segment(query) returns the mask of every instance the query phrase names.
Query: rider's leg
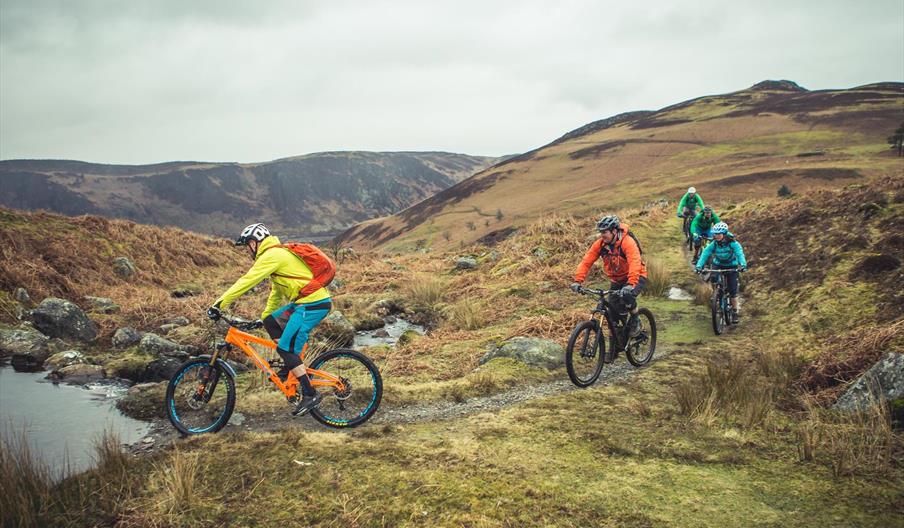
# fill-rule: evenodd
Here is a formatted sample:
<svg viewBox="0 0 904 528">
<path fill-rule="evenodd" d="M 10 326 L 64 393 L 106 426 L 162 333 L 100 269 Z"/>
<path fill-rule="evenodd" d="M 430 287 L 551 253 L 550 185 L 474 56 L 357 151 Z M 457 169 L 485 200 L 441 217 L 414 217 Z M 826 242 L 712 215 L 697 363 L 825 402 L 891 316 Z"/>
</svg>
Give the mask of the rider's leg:
<svg viewBox="0 0 904 528">
<path fill-rule="evenodd" d="M 286 361 L 287 366 L 300 382 L 304 395 L 310 396 L 316 393 L 306 373 L 306 368 L 300 358 L 300 354 L 308 338 L 310 331 L 325 318 L 329 312 L 329 308 L 313 310 L 306 309 L 303 305 L 296 305 L 279 341 L 278 350 L 283 356 L 283 351 L 294 358 Z"/>
<path fill-rule="evenodd" d="M 739 310 L 739 299 L 738 295 L 739 285 L 739 273 L 735 271 L 726 274 L 729 298 L 731 306 L 733 323 L 737 323 L 740 317 Z"/>
<path fill-rule="evenodd" d="M 633 294 L 629 294 L 622 297 L 625 302 L 630 314 L 628 321 L 629 336 L 634 337 L 639 331 L 639 316 L 638 318 L 639 309 L 636 300 L 636 296 L 640 294 L 644 288 L 646 283 L 646 277 L 640 277 L 637 284 L 633 289 Z"/>
<path fill-rule="evenodd" d="M 278 342 L 295 308 L 295 303 L 290 303 L 273 312 L 262 320 L 264 327 L 271 339 Z M 283 365 L 277 373 L 278 377 L 282 380 L 285 381 L 291 368 L 296 366 L 297 358 L 287 357 L 292 355 L 285 350 L 276 349 L 283 361 Z"/>
</svg>

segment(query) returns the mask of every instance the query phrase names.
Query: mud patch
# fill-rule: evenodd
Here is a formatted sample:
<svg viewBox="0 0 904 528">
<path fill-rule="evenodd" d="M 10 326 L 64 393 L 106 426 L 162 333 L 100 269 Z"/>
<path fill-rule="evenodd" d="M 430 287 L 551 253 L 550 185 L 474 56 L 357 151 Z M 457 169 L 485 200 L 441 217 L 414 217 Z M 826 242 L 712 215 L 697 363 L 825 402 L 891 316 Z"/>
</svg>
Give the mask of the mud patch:
<svg viewBox="0 0 904 528">
<path fill-rule="evenodd" d="M 872 278 L 879 279 L 878 275 L 893 271 L 901 267 L 901 262 L 898 258 L 887 254 L 881 254 L 863 258 L 855 267 L 851 275 L 851 279 L 867 279 Z"/>
<path fill-rule="evenodd" d="M 862 177 L 859 171 L 851 169 L 831 168 L 814 168 L 812 169 L 796 169 L 765 171 L 739 175 L 721 179 L 712 183 L 712 185 L 721 187 L 745 184 L 759 183 L 787 178 L 802 178 L 817 179 L 827 181 L 831 181 L 839 179 L 858 179 Z"/>
<path fill-rule="evenodd" d="M 480 238 L 475 242 L 488 246 L 493 246 L 512 236 L 513 234 L 517 232 L 517 229 L 513 227 L 508 227 L 499 230 L 495 230 Z"/>
</svg>

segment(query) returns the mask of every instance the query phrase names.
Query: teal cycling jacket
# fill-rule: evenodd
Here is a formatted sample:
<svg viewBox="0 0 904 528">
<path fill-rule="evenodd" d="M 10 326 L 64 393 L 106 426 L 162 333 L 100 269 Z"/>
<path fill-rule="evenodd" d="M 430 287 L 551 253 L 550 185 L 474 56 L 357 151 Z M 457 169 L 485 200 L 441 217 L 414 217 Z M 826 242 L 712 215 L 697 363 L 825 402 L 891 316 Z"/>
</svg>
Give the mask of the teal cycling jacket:
<svg viewBox="0 0 904 528">
<path fill-rule="evenodd" d="M 736 266 L 747 267 L 747 262 L 741 244 L 735 240 L 732 234 L 728 233 L 722 242 L 714 241 L 704 249 L 697 263 L 697 268 L 702 268 L 709 260 L 711 256 L 713 266 L 736 267 Z"/>
</svg>

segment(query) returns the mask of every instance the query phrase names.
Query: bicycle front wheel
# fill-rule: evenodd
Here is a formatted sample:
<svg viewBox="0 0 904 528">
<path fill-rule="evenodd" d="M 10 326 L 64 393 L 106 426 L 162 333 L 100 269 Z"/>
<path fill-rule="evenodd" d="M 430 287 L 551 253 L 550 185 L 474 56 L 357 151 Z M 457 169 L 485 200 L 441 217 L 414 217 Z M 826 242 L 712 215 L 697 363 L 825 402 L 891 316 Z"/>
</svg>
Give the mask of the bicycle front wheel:
<svg viewBox="0 0 904 528">
<path fill-rule="evenodd" d="M 317 357 L 310 366 L 311 369 L 323 371 L 339 378 L 345 387 L 341 391 L 337 388 L 322 389 L 324 398 L 321 404 L 311 411 L 311 415 L 319 422 L 329 427 L 342 428 L 356 427 L 371 418 L 379 406 L 382 396 L 382 377 L 376 365 L 365 355 L 353 350 L 337 349 L 325 353 Z M 317 380 L 316 374 L 312 379 Z"/>
<path fill-rule="evenodd" d="M 603 365 L 603 357 L 605 353 L 605 346 L 598 323 L 594 320 L 579 323 L 572 332 L 567 345 L 565 357 L 566 369 L 570 379 L 578 387 L 587 387 L 591 385 L 599 378 Z"/>
<path fill-rule="evenodd" d="M 212 368 L 208 359 L 196 358 L 185 362 L 171 379 L 167 388 L 165 401 L 167 416 L 174 427 L 183 435 L 193 435 L 219 431 L 227 424 L 235 407 L 236 395 L 235 382 L 231 374 L 217 362 Z"/>
<path fill-rule="evenodd" d="M 723 306 L 723 296 L 719 290 L 713 294 L 711 301 L 711 311 L 712 325 L 715 335 L 721 335 L 724 330 L 724 326 L 725 322 Z"/>
</svg>

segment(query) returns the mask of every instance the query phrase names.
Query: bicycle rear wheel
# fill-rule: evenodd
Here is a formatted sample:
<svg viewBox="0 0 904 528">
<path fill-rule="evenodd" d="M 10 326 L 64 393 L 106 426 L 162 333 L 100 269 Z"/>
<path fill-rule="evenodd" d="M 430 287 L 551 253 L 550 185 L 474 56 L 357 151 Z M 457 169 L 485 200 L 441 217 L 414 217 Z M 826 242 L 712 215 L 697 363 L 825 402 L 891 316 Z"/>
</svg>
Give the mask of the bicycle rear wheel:
<svg viewBox="0 0 904 528">
<path fill-rule="evenodd" d="M 165 401 L 167 416 L 174 427 L 183 435 L 192 435 L 219 431 L 227 424 L 234 410 L 236 398 L 235 382 L 231 374 L 217 362 L 212 368 L 208 359 L 196 358 L 185 362 L 171 379 L 167 387 Z"/>
<path fill-rule="evenodd" d="M 566 368 L 570 379 L 578 387 L 586 387 L 591 385 L 599 378 L 603 365 L 603 357 L 605 353 L 605 346 L 598 323 L 594 320 L 582 322 L 575 327 L 568 341 L 565 358 Z"/>
<path fill-rule="evenodd" d="M 638 335 L 630 339 L 626 354 L 627 359 L 633 366 L 638 367 L 645 365 L 652 359 L 655 349 L 657 336 L 655 320 L 651 311 L 646 308 L 640 308 L 638 312 L 638 316 L 640 328 Z"/>
<path fill-rule="evenodd" d="M 329 427 L 342 428 L 356 427 L 371 418 L 379 406 L 382 396 L 382 377 L 376 365 L 365 355 L 353 350 L 343 349 L 336 349 L 318 356 L 311 365 L 311 369 L 320 370 L 340 378 L 346 388 L 341 391 L 335 388 L 322 389 L 324 398 L 322 403 L 311 411 L 311 415 L 319 422 Z"/>
</svg>

